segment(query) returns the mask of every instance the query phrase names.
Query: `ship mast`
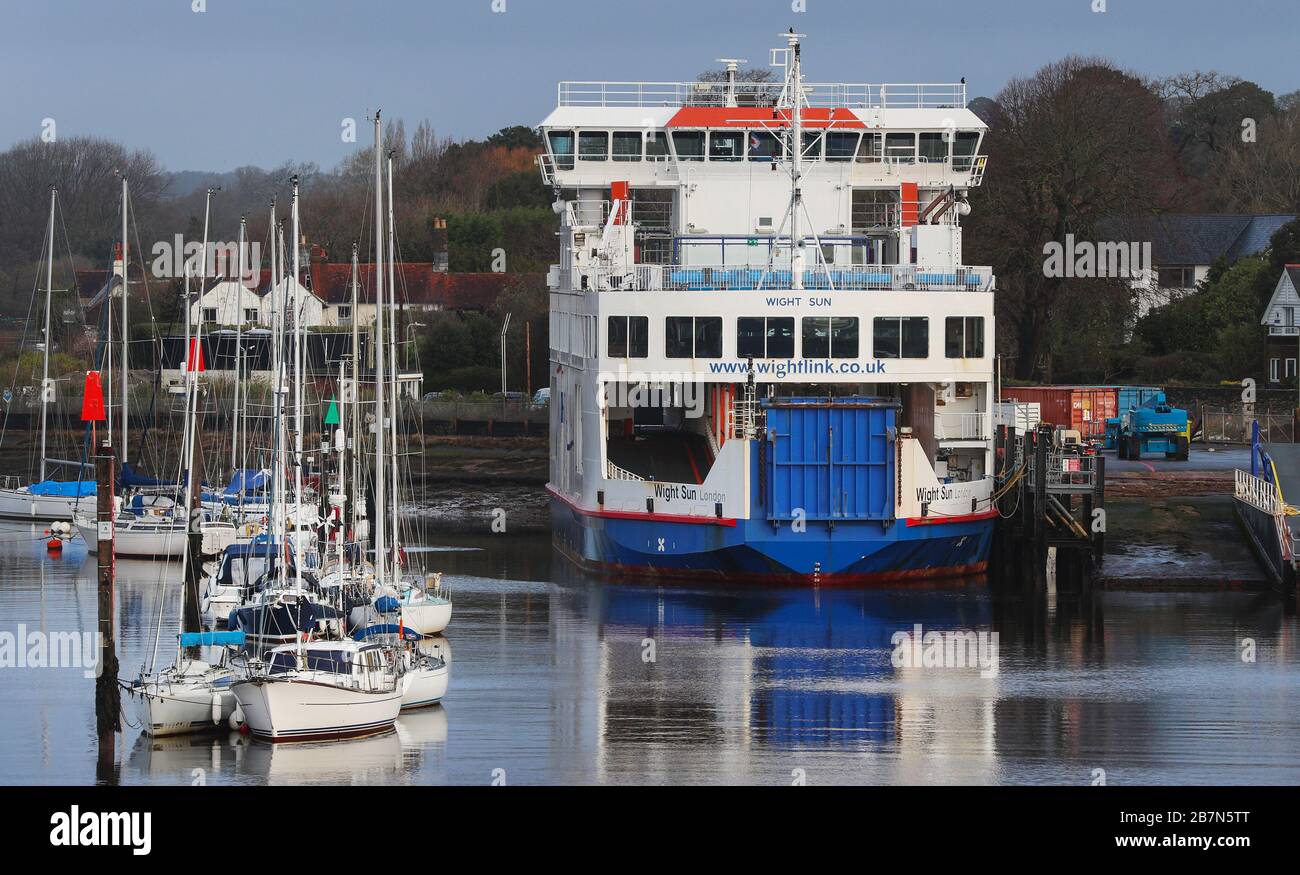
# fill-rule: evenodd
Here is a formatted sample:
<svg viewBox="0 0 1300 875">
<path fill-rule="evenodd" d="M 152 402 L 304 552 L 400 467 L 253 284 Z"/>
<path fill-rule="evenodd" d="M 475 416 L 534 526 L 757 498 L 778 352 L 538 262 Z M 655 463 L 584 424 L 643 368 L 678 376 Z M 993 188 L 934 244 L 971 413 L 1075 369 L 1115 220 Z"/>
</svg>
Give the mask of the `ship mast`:
<svg viewBox="0 0 1300 875">
<path fill-rule="evenodd" d="M 122 398 L 121 421 L 121 459 L 124 467 L 128 460 L 129 433 L 128 428 L 129 404 L 129 315 L 128 311 L 129 291 L 128 279 L 129 273 L 128 240 L 128 180 L 124 173 L 121 179 L 122 184 L 121 241 L 122 261 L 122 291 L 121 326 L 122 330 L 121 383 Z"/>
<path fill-rule="evenodd" d="M 802 236 L 800 218 L 802 193 L 801 188 L 803 137 L 801 106 L 804 101 L 799 38 L 803 35 L 794 33 L 792 29 L 785 35 L 789 46 L 786 72 L 785 95 L 790 114 L 791 162 L 791 287 L 794 292 L 804 290 L 805 247 Z"/>
</svg>

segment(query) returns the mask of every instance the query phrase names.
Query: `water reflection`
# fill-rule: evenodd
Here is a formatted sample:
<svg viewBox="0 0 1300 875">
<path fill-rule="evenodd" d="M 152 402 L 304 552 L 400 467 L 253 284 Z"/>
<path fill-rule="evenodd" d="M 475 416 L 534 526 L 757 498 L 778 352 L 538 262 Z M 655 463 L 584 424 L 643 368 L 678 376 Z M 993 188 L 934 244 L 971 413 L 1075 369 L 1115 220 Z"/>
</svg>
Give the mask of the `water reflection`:
<svg viewBox="0 0 1300 875">
<path fill-rule="evenodd" d="M 123 782 L 193 782 L 197 768 L 208 783 L 487 783 L 503 768 L 510 783 L 788 783 L 800 768 L 811 783 L 1088 783 L 1095 768 L 1105 768 L 1109 782 L 1300 782 L 1300 662 L 1294 621 L 1271 596 L 1240 593 L 1104 593 L 1026 597 L 993 591 L 982 579 L 939 589 L 884 591 L 663 588 L 608 583 L 578 575 L 552 556 L 547 537 L 466 535 L 440 537 L 438 546 L 482 548 L 439 552 L 437 561 L 456 596 L 456 613 L 441 648 L 457 655 L 446 706 L 401 716 L 395 733 L 354 742 L 273 746 L 231 734 L 153 741 L 129 728 L 123 737 Z M 0 671 L 0 696 L 16 705 L 0 750 L 0 781 L 93 781 L 91 683 L 72 673 L 27 673 Z M 0 625 L 43 623 L 47 628 L 94 623 L 93 568 L 69 549 L 58 563 L 15 541 L 0 545 Z M 150 658 L 159 627 L 174 628 L 180 593 L 178 577 L 150 563 L 119 569 L 119 622 L 124 676 Z M 999 670 L 895 666 L 893 635 L 919 625 L 927 632 L 997 633 Z M 1255 662 L 1241 659 L 1245 639 L 1252 641 Z"/>
</svg>

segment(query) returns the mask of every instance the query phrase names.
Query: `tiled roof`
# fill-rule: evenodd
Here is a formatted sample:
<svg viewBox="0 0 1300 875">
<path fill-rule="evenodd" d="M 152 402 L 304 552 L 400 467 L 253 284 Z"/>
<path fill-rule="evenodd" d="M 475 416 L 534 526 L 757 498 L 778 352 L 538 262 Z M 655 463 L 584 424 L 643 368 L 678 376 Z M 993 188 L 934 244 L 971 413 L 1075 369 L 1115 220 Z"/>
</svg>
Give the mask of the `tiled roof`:
<svg viewBox="0 0 1300 875">
<path fill-rule="evenodd" d="M 397 302 L 415 305 L 432 305 L 447 309 L 484 309 L 497 298 L 510 278 L 505 273 L 451 273 L 435 270 L 431 263 L 407 263 L 396 265 Z M 329 263 L 318 261 L 311 265 L 311 285 L 315 293 L 331 305 L 351 304 L 351 263 Z M 359 264 L 358 269 L 359 284 L 358 299 L 360 303 L 374 303 L 374 264 Z"/>
<path fill-rule="evenodd" d="M 1157 266 L 1184 265 L 1209 265 L 1223 255 L 1232 261 L 1265 251 L 1273 232 L 1296 217 L 1292 215 L 1238 215 L 1168 214 L 1168 215 L 1117 219 L 1102 223 L 1100 231 L 1105 239 L 1152 243 L 1152 259 Z"/>
</svg>

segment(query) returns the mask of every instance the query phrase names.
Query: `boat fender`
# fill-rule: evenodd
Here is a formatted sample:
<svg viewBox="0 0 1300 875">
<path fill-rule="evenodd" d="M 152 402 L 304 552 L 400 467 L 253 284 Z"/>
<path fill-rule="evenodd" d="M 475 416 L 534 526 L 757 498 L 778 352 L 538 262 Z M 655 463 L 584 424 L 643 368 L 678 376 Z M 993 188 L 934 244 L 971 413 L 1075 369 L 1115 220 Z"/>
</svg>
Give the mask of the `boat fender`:
<svg viewBox="0 0 1300 875">
<path fill-rule="evenodd" d="M 244 714 L 240 706 L 237 704 L 228 719 L 228 724 L 232 730 L 237 730 L 246 733 L 246 725 L 244 721 Z"/>
<path fill-rule="evenodd" d="M 220 692 L 213 691 L 211 698 L 211 718 L 214 725 L 220 724 L 222 705 L 222 696 Z"/>
</svg>

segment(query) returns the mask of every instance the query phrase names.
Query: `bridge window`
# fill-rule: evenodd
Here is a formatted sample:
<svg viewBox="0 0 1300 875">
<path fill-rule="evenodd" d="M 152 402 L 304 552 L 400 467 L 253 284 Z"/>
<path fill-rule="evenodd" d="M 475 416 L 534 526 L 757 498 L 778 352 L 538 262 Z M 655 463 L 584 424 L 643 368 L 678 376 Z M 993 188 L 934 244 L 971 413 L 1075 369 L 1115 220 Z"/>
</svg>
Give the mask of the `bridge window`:
<svg viewBox="0 0 1300 875">
<path fill-rule="evenodd" d="M 578 159 L 584 161 L 604 161 L 608 159 L 609 151 L 609 133 L 605 131 L 581 131 L 578 135 Z"/>
<path fill-rule="evenodd" d="M 948 142 L 944 133 L 924 132 L 919 135 L 919 152 L 922 162 L 939 163 L 946 161 L 948 154 Z"/>
<path fill-rule="evenodd" d="M 740 317 L 737 321 L 737 356 L 742 359 L 755 358 L 794 358 L 794 317 Z"/>
<path fill-rule="evenodd" d="M 705 153 L 705 133 L 701 131 L 674 131 L 672 134 L 674 150 L 679 161 L 703 161 Z"/>
<path fill-rule="evenodd" d="M 945 318 L 945 356 L 949 358 L 984 358 L 984 317 L 963 317 L 957 316 Z"/>
<path fill-rule="evenodd" d="M 887 133 L 885 139 L 885 158 L 901 163 L 915 163 L 916 153 L 916 133 Z"/>
<path fill-rule="evenodd" d="M 863 136 L 858 148 L 857 161 L 862 162 L 881 162 L 883 154 L 883 143 L 882 134 L 878 132 L 866 132 Z"/>
<path fill-rule="evenodd" d="M 665 355 L 669 358 L 720 358 L 722 354 L 722 317 L 678 317 L 670 316 L 665 319 Z"/>
<path fill-rule="evenodd" d="M 820 132 L 805 132 L 803 136 L 803 158 L 810 160 L 820 160 L 822 156 L 823 136 Z"/>
<path fill-rule="evenodd" d="M 859 321 L 857 317 L 804 317 L 802 321 L 802 357 L 807 358 L 857 358 L 859 354 Z"/>
<path fill-rule="evenodd" d="M 978 145 L 980 134 L 976 131 L 958 131 L 953 144 L 954 167 L 960 170 L 969 169 L 972 164 Z"/>
<path fill-rule="evenodd" d="M 551 151 L 558 169 L 574 169 L 574 149 L 575 143 L 573 130 L 553 130 L 548 132 L 548 139 Z"/>
<path fill-rule="evenodd" d="M 772 161 L 780 157 L 781 151 L 781 146 L 780 142 L 774 133 L 767 131 L 748 131 L 749 160 L 758 161 Z"/>
<path fill-rule="evenodd" d="M 709 154 L 710 160 L 719 161 L 735 161 L 743 158 L 745 144 L 744 133 L 739 131 L 713 131 L 709 138 Z"/>
<path fill-rule="evenodd" d="M 646 160 L 666 161 L 669 154 L 667 135 L 661 131 L 651 132 L 647 131 L 644 135 Z"/>
<path fill-rule="evenodd" d="M 876 358 L 927 358 L 929 354 L 928 317 L 876 317 L 873 321 L 873 353 Z"/>
<path fill-rule="evenodd" d="M 607 355 L 612 358 L 620 358 L 629 357 L 644 358 L 648 356 L 648 317 L 640 316 L 609 316 L 608 320 L 607 343 Z"/>
<path fill-rule="evenodd" d="M 613 161 L 641 161 L 643 135 L 638 131 L 616 131 L 612 133 L 613 143 Z"/>
<path fill-rule="evenodd" d="M 859 132 L 843 132 L 829 131 L 826 136 L 826 161 L 851 161 L 856 153 L 860 136 Z"/>
</svg>

